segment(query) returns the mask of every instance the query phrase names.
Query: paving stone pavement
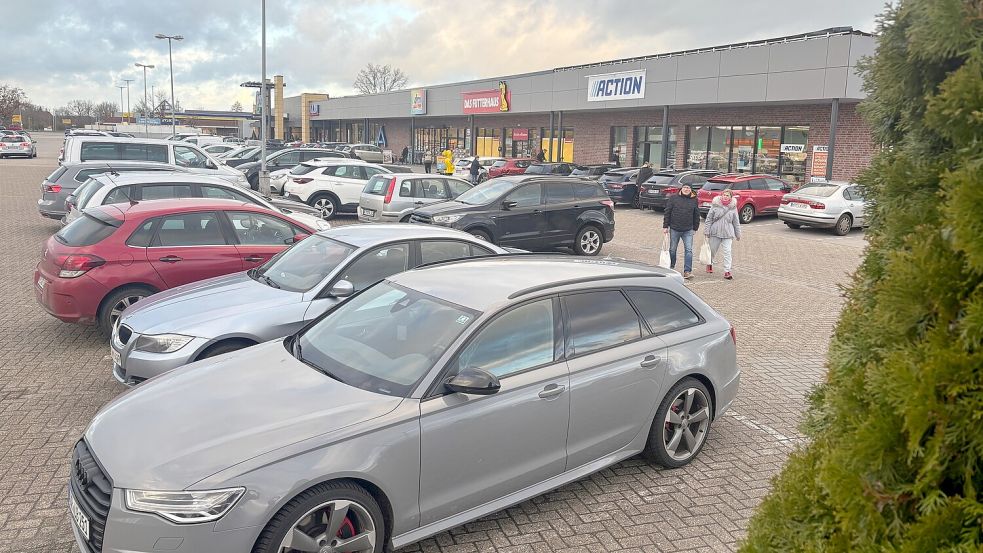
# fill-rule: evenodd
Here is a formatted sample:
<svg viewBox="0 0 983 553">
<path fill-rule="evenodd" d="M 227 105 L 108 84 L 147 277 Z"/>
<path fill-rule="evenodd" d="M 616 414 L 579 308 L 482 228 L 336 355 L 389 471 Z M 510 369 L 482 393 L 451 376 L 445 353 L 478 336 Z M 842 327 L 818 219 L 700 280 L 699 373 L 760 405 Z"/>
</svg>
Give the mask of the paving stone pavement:
<svg viewBox="0 0 983 553">
<path fill-rule="evenodd" d="M 715 422 L 700 458 L 681 470 L 661 470 L 637 457 L 531 500 L 403 549 L 401 553 L 621 552 L 732 551 L 739 545 L 749 518 L 790 451 L 802 442 L 797 428 L 807 391 L 823 378 L 825 350 L 841 304 L 840 288 L 860 260 L 865 242 L 859 230 L 841 238 L 816 230 L 791 231 L 771 217 L 763 217 L 744 228 L 744 240 L 734 245 L 734 281 L 723 281 L 720 271 L 711 277 L 698 268 L 690 287 L 735 324 L 743 376 L 740 392 L 730 414 Z M 92 328 L 61 323 L 44 312 L 34 300 L 32 276 L 44 242 L 60 225 L 36 214 L 40 180 L 55 167 L 61 135 L 39 133 L 39 158 L 0 160 L 0 444 L 0 552 L 75 551 L 65 504 L 71 447 L 99 408 L 125 390 L 111 378 L 107 342 Z M 604 246 L 604 255 L 656 262 L 661 235 L 661 213 L 618 208 L 616 240 Z"/>
</svg>

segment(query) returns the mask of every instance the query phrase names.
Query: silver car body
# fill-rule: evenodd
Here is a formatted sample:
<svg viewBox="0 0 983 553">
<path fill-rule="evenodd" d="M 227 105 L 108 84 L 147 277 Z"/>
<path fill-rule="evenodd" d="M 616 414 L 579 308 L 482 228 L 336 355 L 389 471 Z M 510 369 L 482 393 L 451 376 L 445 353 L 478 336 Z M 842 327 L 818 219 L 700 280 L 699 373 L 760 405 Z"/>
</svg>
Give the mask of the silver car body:
<svg viewBox="0 0 983 553">
<path fill-rule="evenodd" d="M 347 147 L 346 152 L 354 158 L 357 158 L 367 162 L 380 163 L 384 162 L 384 153 L 380 147 L 370 144 L 354 144 Z"/>
<path fill-rule="evenodd" d="M 237 145 L 230 143 L 225 142 L 221 143 L 211 144 L 204 147 L 203 150 L 216 157 L 217 159 L 222 154 L 226 153 L 235 149 L 237 149 Z"/>
<path fill-rule="evenodd" d="M 84 479 L 98 481 L 107 491 L 104 553 L 150 552 L 156 543 L 183 543 L 184 550 L 223 553 L 250 551 L 267 523 L 290 500 L 316 484 L 344 479 L 370 490 L 389 515 L 389 541 L 397 548 L 497 511 L 583 477 L 641 452 L 661 401 L 671 387 L 688 375 L 703 381 L 714 397 L 708 414 L 719 419 L 736 397 L 740 376 L 730 324 L 685 287 L 659 269 L 635 264 L 545 256 L 517 256 L 453 262 L 400 273 L 377 285 L 382 290 L 411 290 L 474 314 L 457 318 L 461 330 L 423 366 L 423 376 L 404 394 L 392 395 L 335 381 L 295 358 L 281 339 L 199 362 L 163 375 L 114 400 L 96 415 L 77 448 Z M 558 346 L 552 362 L 502 377 L 499 392 L 484 396 L 446 392 L 442 385 L 445 368 L 484 326 L 502 312 L 528 301 L 543 300 L 556 309 L 573 293 L 644 287 L 681 298 L 698 314 L 700 322 L 571 358 Z M 128 510 L 124 498 L 128 490 L 214 490 L 243 487 L 246 493 L 214 523 L 171 524 L 156 515 Z M 78 489 L 78 474 L 71 477 L 72 502 Z M 565 330 L 557 326 L 553 337 L 562 345 Z"/>
<path fill-rule="evenodd" d="M 389 175 L 376 175 L 370 179 L 363 190 L 359 202 L 358 219 L 363 222 L 407 222 L 413 210 L 426 205 L 452 200 L 472 186 L 469 182 L 456 178 L 432 174 L 409 174 L 400 173 Z M 391 186 L 392 194 L 387 194 Z M 390 201 L 386 203 L 387 196 Z"/>
<path fill-rule="evenodd" d="M 118 381 L 131 385 L 196 360 L 202 352 L 216 344 L 234 340 L 256 343 L 282 337 L 294 332 L 338 303 L 338 299 L 326 294 L 332 283 L 368 252 L 396 244 L 411 243 L 408 268 L 415 266 L 418 258 L 413 245 L 427 241 L 442 243 L 449 241 L 473 246 L 475 255 L 504 254 L 506 250 L 481 241 L 466 233 L 450 229 L 413 225 L 357 225 L 330 229 L 317 235 L 351 246 L 352 252 L 307 292 L 298 292 L 274 288 L 242 272 L 197 282 L 158 293 L 135 304 L 121 315 L 119 326 L 113 332 L 111 346 L 122 362 L 112 368 Z M 172 353 L 147 353 L 134 348 L 139 335 L 177 334 L 194 337 L 191 343 Z"/>
<path fill-rule="evenodd" d="M 474 158 L 470 156 L 456 160 L 454 167 L 453 176 L 470 181 L 470 167 Z M 488 177 L 488 169 L 497 161 L 505 161 L 504 157 L 479 157 L 479 182 L 486 180 Z"/>
<path fill-rule="evenodd" d="M 14 156 L 33 158 L 37 156 L 36 143 L 28 136 L 15 134 L 0 136 L 0 158 Z"/>
<path fill-rule="evenodd" d="M 866 202 L 863 198 L 856 184 L 844 182 L 820 182 L 807 184 L 800 188 L 783 196 L 782 203 L 777 212 L 779 220 L 790 224 L 822 228 L 834 228 L 843 216 L 848 216 L 851 222 L 849 228 L 859 228 L 866 225 Z"/>
</svg>

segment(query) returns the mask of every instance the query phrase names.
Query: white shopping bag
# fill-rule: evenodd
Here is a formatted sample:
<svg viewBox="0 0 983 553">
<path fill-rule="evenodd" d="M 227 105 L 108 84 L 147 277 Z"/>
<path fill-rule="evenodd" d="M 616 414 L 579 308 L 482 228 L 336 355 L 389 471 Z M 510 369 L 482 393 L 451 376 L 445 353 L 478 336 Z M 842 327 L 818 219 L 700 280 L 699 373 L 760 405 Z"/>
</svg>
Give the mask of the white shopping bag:
<svg viewBox="0 0 983 553">
<path fill-rule="evenodd" d="M 709 244 L 705 241 L 702 246 L 700 252 L 699 256 L 699 260 L 700 264 L 705 265 L 712 265 L 712 255 L 711 250 Z"/>
<path fill-rule="evenodd" d="M 670 268 L 671 264 L 669 252 L 669 235 L 665 233 L 660 250 L 660 256 L 658 266 L 665 268 Z"/>
</svg>

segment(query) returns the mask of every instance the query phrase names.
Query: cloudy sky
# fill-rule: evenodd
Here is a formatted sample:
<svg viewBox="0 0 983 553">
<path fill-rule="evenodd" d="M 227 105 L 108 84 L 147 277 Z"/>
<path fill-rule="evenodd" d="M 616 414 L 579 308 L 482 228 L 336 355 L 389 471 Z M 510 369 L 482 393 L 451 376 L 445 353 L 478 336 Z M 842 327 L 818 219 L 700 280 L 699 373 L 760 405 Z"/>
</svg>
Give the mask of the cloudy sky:
<svg viewBox="0 0 983 553">
<path fill-rule="evenodd" d="M 335 96 L 351 94 L 354 77 L 366 63 L 392 64 L 403 69 L 415 86 L 548 69 L 563 66 L 795 34 L 837 26 L 875 31 L 875 16 L 882 10 L 885 0 L 827 0 L 823 2 L 776 2 L 772 0 L 504 0 L 489 1 L 327 0 L 269 0 L 267 7 L 268 75 L 284 74 L 289 96 L 305 92 L 325 92 Z M 142 94 L 142 73 L 133 62 L 156 64 L 147 79 L 159 88 L 168 86 L 167 41 L 153 39 L 156 33 L 184 35 L 185 40 L 174 44 L 175 95 L 185 108 L 228 109 L 237 99 L 248 109 L 252 103 L 251 91 L 238 87 L 242 81 L 260 79 L 260 0 L 45 0 L 37 2 L 11 0 L 3 3 L 5 53 L 0 64 L 0 83 L 22 87 L 32 102 L 46 106 L 60 106 L 75 98 L 118 102 L 121 79 L 132 78 L 131 98 Z M 19 55 L 10 55 L 14 44 Z"/>
</svg>

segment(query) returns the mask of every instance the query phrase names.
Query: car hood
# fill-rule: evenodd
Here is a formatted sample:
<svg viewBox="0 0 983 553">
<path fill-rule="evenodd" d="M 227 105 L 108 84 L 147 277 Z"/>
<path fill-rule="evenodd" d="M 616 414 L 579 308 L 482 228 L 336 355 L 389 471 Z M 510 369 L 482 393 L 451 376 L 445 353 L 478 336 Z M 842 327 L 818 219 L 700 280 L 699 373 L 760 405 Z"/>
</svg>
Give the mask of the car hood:
<svg viewBox="0 0 983 553">
<path fill-rule="evenodd" d="M 290 210 L 290 213 L 284 212 L 286 216 L 295 221 L 305 225 L 317 232 L 318 231 L 327 230 L 331 228 L 331 224 L 319 217 L 309 213 L 301 212 L 297 212 Z"/>
<path fill-rule="evenodd" d="M 86 441 L 113 481 L 114 487 L 159 490 L 180 490 L 231 466 L 300 441 L 332 433 L 346 427 L 384 415 L 397 407 L 403 398 L 382 395 L 349 386 L 321 373 L 294 358 L 285 348 L 281 339 L 188 365 L 150 380 L 117 398 L 96 415 L 85 434 Z"/>
<path fill-rule="evenodd" d="M 438 203 L 416 209 L 415 212 L 423 215 L 432 216 L 434 215 L 448 212 L 461 211 L 472 209 L 479 206 L 463 203 L 455 200 Z"/>
<path fill-rule="evenodd" d="M 204 280 L 173 288 L 151 296 L 133 305 L 122 314 L 121 322 L 140 334 L 156 334 L 173 332 L 195 336 L 208 335 L 201 332 L 200 325 L 228 317 L 241 317 L 247 306 L 250 313 L 301 301 L 303 294 L 274 288 L 254 280 L 245 273 L 241 272 Z"/>
</svg>

